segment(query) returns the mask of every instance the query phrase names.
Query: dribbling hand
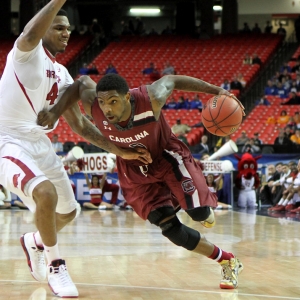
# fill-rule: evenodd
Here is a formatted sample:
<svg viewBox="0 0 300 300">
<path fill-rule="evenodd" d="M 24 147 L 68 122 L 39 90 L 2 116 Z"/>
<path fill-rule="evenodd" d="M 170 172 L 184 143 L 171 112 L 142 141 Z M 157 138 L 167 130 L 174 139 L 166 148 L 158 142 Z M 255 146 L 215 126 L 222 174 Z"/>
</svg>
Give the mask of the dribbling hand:
<svg viewBox="0 0 300 300">
<path fill-rule="evenodd" d="M 55 126 L 54 125 L 58 119 L 56 115 L 53 113 L 49 111 L 42 111 L 38 113 L 37 122 L 38 125 L 45 127 L 47 127 L 47 129 L 51 129 Z"/>
<path fill-rule="evenodd" d="M 240 101 L 239 101 L 235 95 L 231 93 L 224 89 L 225 90 L 221 90 L 219 93 L 219 95 L 225 95 L 230 97 L 237 101 L 242 110 L 243 114 L 244 117 L 246 115 L 244 111 L 245 108 L 244 107 Z"/>
</svg>

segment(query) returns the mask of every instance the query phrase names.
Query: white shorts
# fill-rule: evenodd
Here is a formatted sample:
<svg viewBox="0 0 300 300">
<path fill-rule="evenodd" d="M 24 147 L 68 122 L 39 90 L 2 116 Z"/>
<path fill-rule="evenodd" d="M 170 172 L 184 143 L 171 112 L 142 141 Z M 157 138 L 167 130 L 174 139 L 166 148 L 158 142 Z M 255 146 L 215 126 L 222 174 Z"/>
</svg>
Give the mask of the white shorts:
<svg viewBox="0 0 300 300">
<path fill-rule="evenodd" d="M 56 189 L 58 197 L 56 212 L 62 214 L 66 214 L 71 212 L 76 209 L 77 202 L 74 197 L 74 194 L 68 176 L 60 159 L 53 150 L 50 140 L 46 135 L 41 135 L 38 140 L 34 141 L 16 138 L 6 135 L 0 134 L 0 183 L 6 188 L 17 195 L 33 213 L 37 208 L 32 196 L 33 189 L 40 183 L 49 179 Z"/>
</svg>

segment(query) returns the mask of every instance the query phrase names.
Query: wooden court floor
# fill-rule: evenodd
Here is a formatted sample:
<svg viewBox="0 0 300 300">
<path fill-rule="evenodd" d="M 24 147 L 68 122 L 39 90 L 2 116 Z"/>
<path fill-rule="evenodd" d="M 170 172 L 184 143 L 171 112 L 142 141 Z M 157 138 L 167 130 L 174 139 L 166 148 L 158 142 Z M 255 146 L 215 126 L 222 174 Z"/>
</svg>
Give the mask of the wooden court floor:
<svg viewBox="0 0 300 300">
<path fill-rule="evenodd" d="M 216 211 L 217 225 L 212 229 L 206 229 L 194 222 L 183 212 L 178 213 L 181 220 L 186 224 L 201 231 L 209 240 L 223 248 L 236 254 L 244 264 L 244 269 L 239 278 L 239 288 L 233 291 L 219 289 L 220 267 L 213 261 L 175 246 L 162 236 L 159 228 L 141 220 L 132 211 L 82 211 L 80 216 L 59 234 L 60 251 L 67 264 L 69 271 L 78 288 L 80 295 L 79 299 L 124 300 L 165 300 L 224 299 L 228 300 L 281 299 L 300 299 L 299 267 L 300 263 L 300 223 L 288 218 L 273 218 L 243 212 L 227 211 Z M 52 295 L 46 282 L 40 283 L 34 281 L 29 272 L 23 252 L 18 240 L 22 233 L 34 230 L 33 215 L 27 210 L 0 210 L 1 245 L 0 266 L 0 299 L 23 300 L 50 300 L 59 299 Z"/>
</svg>

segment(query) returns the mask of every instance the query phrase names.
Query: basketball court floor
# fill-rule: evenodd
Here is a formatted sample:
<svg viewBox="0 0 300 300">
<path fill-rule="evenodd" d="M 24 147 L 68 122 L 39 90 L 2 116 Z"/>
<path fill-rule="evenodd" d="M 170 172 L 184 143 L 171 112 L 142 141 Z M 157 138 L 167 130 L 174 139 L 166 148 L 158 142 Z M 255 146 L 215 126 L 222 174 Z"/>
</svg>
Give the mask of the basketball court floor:
<svg viewBox="0 0 300 300">
<path fill-rule="evenodd" d="M 81 300 L 95 299 L 108 300 L 213 300 L 224 299 L 228 300 L 283 299 L 300 299 L 299 269 L 300 261 L 300 223 L 297 218 L 260 215 L 254 211 L 215 211 L 217 223 L 213 229 L 207 229 L 193 221 L 183 212 L 178 213 L 179 218 L 186 224 L 201 231 L 209 240 L 228 251 L 235 253 L 244 264 L 244 269 L 239 278 L 239 288 L 235 290 L 219 290 L 220 266 L 211 260 L 175 246 L 160 234 L 160 229 L 143 221 L 133 211 L 82 211 L 80 216 L 59 234 L 59 242 L 61 255 L 67 262 L 68 269 L 79 291 Z M 38 283 L 31 277 L 19 239 L 22 233 L 34 230 L 33 215 L 27 210 L 0 210 L 1 238 L 0 275 L 0 300 L 52 300 L 57 299 L 51 292 L 46 282 Z"/>
</svg>

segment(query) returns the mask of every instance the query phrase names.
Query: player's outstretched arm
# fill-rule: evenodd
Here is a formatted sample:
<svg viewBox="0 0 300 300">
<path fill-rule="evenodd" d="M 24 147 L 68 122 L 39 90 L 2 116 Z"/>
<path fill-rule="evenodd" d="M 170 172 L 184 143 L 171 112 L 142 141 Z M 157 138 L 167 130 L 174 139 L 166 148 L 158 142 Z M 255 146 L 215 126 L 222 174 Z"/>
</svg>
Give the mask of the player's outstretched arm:
<svg viewBox="0 0 300 300">
<path fill-rule="evenodd" d="M 189 91 L 191 92 L 206 93 L 216 95 L 227 95 L 231 97 L 237 101 L 243 110 L 245 110 L 243 106 L 237 98 L 226 90 L 222 88 L 201 80 L 193 77 L 181 75 L 167 75 L 147 86 L 148 92 L 150 96 L 154 112 L 157 113 L 165 104 L 167 99 L 171 94 L 175 90 Z"/>
<path fill-rule="evenodd" d="M 36 47 L 49 28 L 52 23 L 58 12 L 62 7 L 65 4 L 66 0 L 52 0 L 42 9 L 28 22 L 23 31 L 23 34 L 18 38 L 17 45 L 20 50 L 26 52 L 30 51 Z"/>
<path fill-rule="evenodd" d="M 63 116 L 74 132 L 81 136 L 91 143 L 102 149 L 110 153 L 112 153 L 124 159 L 133 160 L 138 160 L 147 165 L 152 162 L 151 155 L 146 149 L 142 148 L 126 149 L 120 148 L 115 145 L 102 135 L 95 125 L 90 122 L 86 117 L 81 114 L 78 104 L 75 104 L 65 112 Z"/>
<path fill-rule="evenodd" d="M 62 96 L 57 104 L 50 109 L 50 111 L 43 111 L 38 114 L 38 118 L 37 123 L 42 126 L 48 126 L 48 128 L 52 128 L 60 116 L 68 109 L 81 99 L 85 110 L 88 115 L 91 115 L 91 106 L 96 96 L 96 83 L 88 76 L 82 76 L 73 83 L 73 84 L 68 87 Z"/>
</svg>

